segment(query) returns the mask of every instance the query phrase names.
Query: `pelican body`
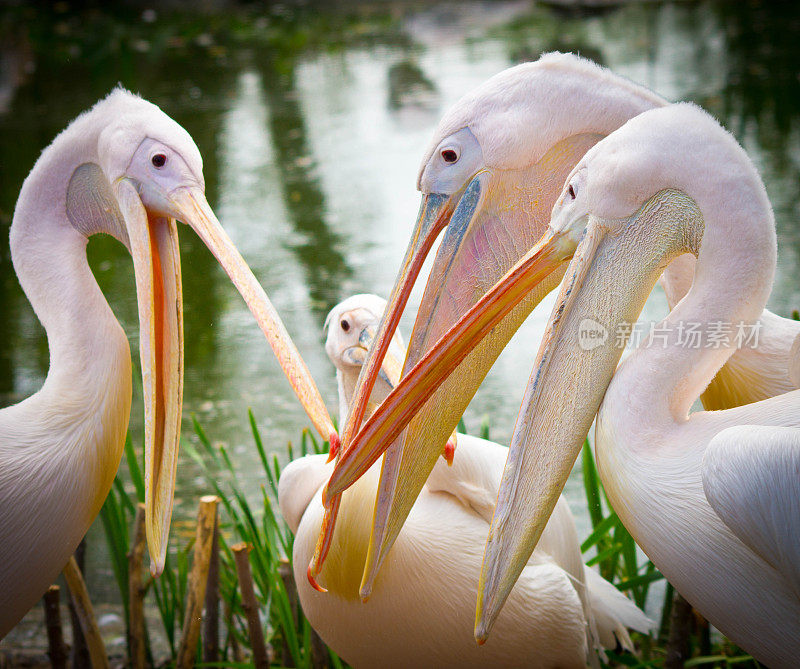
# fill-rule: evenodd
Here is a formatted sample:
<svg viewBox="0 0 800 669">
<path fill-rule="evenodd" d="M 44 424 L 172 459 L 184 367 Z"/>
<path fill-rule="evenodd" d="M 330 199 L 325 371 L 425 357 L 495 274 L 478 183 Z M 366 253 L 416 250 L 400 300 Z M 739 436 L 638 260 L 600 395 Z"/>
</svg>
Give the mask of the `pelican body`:
<svg viewBox="0 0 800 669">
<path fill-rule="evenodd" d="M 507 449 L 488 441 L 460 434 L 452 466 L 440 457 L 377 578 L 372 596 L 364 603 L 360 602 L 359 587 L 368 541 L 380 467 L 374 466 L 343 497 L 330 556 L 319 576 L 328 593 L 318 592 L 304 576 L 323 519 L 322 488 L 333 467 L 324 456 L 309 456 L 290 463 L 282 472 L 279 487 L 280 509 L 295 535 L 293 562 L 299 596 L 305 615 L 327 644 L 353 666 L 481 666 L 584 667 L 587 662 L 587 638 L 593 646 L 632 648 L 626 625 L 647 632 L 652 624 L 633 603 L 583 563 L 573 519 L 565 500 L 560 497 L 538 549 L 532 554 L 498 622 L 497 633 L 484 646 L 477 646 L 470 632 L 479 566 Z M 326 350 L 337 369 L 341 409 L 346 411 L 357 378 L 386 302 L 373 295 L 356 295 L 336 306 L 329 316 Z M 396 381 L 404 349 L 395 333 L 371 399 L 373 404 L 386 395 Z"/>
<path fill-rule="evenodd" d="M 155 575 L 163 569 L 175 481 L 183 386 L 183 335 L 180 266 L 175 218 L 187 223 L 202 237 L 244 296 L 310 414 L 325 436 L 335 432 L 315 385 L 263 290 L 217 221 L 205 199 L 201 158 L 189 134 L 156 106 L 119 88 L 71 123 L 42 154 L 22 186 L 10 232 L 11 256 L 20 284 L 47 333 L 51 366 L 42 388 L 32 396 L 0 412 L 0 639 L 14 626 L 56 578 L 99 511 L 110 488 L 122 454 L 131 406 L 131 361 L 127 338 L 104 298 L 87 263 L 85 249 L 89 235 L 101 233 L 113 235 L 129 249 L 133 259 L 139 314 L 145 421 L 145 497 L 147 538 Z"/>
</svg>

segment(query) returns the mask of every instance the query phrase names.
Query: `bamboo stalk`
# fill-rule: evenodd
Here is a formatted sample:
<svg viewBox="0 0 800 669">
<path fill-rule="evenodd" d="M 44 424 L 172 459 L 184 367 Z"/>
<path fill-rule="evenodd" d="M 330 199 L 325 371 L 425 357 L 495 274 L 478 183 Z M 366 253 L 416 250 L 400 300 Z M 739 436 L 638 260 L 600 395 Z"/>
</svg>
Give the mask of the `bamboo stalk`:
<svg viewBox="0 0 800 669">
<path fill-rule="evenodd" d="M 66 669 L 66 650 L 64 645 L 60 612 L 60 588 L 56 585 L 51 585 L 43 598 L 43 602 L 48 640 L 48 655 L 50 659 L 51 665 L 54 669 Z"/>
<path fill-rule="evenodd" d="M 268 668 L 270 661 L 263 634 L 248 556 L 251 547 L 246 543 L 242 542 L 234 545 L 231 549 L 234 554 L 242 599 L 242 607 L 246 616 L 253 654 L 253 664 L 259 669 Z"/>
<path fill-rule="evenodd" d="M 692 610 L 691 605 L 675 590 L 673 602 L 669 637 L 666 649 L 665 669 L 680 669 L 689 658 L 690 654 L 690 634 Z"/>
<path fill-rule="evenodd" d="M 221 499 L 214 495 L 202 496 L 199 503 L 195 546 L 187 590 L 187 597 L 181 642 L 178 653 L 176 665 L 179 669 L 189 669 L 194 663 L 200 631 L 200 626 L 207 582 L 217 505 Z"/>
<path fill-rule="evenodd" d="M 298 625 L 298 593 L 293 571 L 290 561 L 285 557 L 280 559 L 278 572 L 283 582 L 292 613 L 294 624 Z M 311 669 L 320 669 L 328 666 L 328 659 L 329 655 L 327 645 L 312 627 L 310 631 L 311 645 Z M 285 639 L 282 650 L 282 663 L 286 666 L 290 666 L 293 661 L 288 644 Z"/>
<path fill-rule="evenodd" d="M 292 618 L 295 625 L 297 624 L 297 605 L 298 597 L 296 584 L 291 564 L 287 558 L 281 558 L 278 567 L 278 572 L 284 585 L 292 614 Z M 281 651 L 281 660 L 283 665 L 287 667 L 292 667 L 294 662 L 288 640 L 284 635 Z"/>
<path fill-rule="evenodd" d="M 218 517 L 215 509 L 214 526 L 212 540 L 210 561 L 205 598 L 205 615 L 203 633 L 203 662 L 210 663 L 217 662 L 219 658 L 219 573 L 220 567 L 218 537 Z"/>
<path fill-rule="evenodd" d="M 71 557 L 62 572 L 67 583 L 75 610 L 88 647 L 92 665 L 96 669 L 107 669 L 109 665 L 106 651 L 94 613 L 85 583 L 74 557 Z"/>
<path fill-rule="evenodd" d="M 127 556 L 129 567 L 129 581 L 128 585 L 129 593 L 129 650 L 131 666 L 135 669 L 144 669 L 146 650 L 145 637 L 144 596 L 146 590 L 143 581 L 143 568 L 145 548 L 145 506 L 142 502 L 137 505 L 130 551 Z"/>
<path fill-rule="evenodd" d="M 91 665 L 91 660 L 85 638 L 80 625 L 80 621 L 71 598 L 69 598 L 69 603 L 70 619 L 72 631 L 72 648 L 70 654 L 70 660 L 72 669 L 90 669 Z M 85 560 L 86 537 L 84 537 L 79 544 L 74 554 L 77 566 L 83 573 Z"/>
</svg>

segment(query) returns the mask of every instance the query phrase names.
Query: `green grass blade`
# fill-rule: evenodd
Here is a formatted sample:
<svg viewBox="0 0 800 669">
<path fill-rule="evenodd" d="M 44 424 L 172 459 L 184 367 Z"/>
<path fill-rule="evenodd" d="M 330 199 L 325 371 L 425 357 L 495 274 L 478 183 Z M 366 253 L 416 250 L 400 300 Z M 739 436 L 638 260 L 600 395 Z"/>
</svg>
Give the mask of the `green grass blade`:
<svg viewBox="0 0 800 669">
<path fill-rule="evenodd" d="M 591 547 L 596 545 L 599 541 L 606 537 L 609 531 L 619 523 L 616 513 L 613 512 L 597 524 L 594 529 L 581 545 L 581 552 L 584 553 L 588 551 Z"/>
<path fill-rule="evenodd" d="M 133 447 L 129 433 L 126 438 L 124 450 L 126 460 L 132 483 L 134 484 L 136 492 L 136 499 L 140 502 L 144 502 L 145 490 L 144 477 Z"/>
<path fill-rule="evenodd" d="M 603 517 L 601 486 L 594 459 L 590 443 L 587 438 L 584 443 L 582 451 L 582 465 L 583 481 L 588 509 L 593 527 L 596 527 L 602 521 Z"/>
<path fill-rule="evenodd" d="M 267 457 L 264 446 L 252 409 L 248 409 L 248 417 L 253 437 L 260 460 L 265 471 L 268 471 Z"/>
</svg>

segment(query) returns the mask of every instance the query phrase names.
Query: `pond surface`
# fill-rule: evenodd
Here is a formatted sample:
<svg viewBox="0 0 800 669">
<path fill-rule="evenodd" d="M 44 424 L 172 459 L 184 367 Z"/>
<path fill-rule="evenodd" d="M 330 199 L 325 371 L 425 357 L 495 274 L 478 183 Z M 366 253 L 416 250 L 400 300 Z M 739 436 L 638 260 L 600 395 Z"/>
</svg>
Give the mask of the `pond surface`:
<svg viewBox="0 0 800 669">
<path fill-rule="evenodd" d="M 770 308 L 785 316 L 800 305 L 798 208 L 800 185 L 798 8 L 765 9 L 751 3 L 719 2 L 632 4 L 601 12 L 570 12 L 526 2 L 461 3 L 455 4 L 332 4 L 294 9 L 289 5 L 260 11 L 230 7 L 203 16 L 130 9 L 115 17 L 97 10 L 73 15 L 65 2 L 48 11 L 18 7 L 1 11 L 0 127 L 0 405 L 12 403 L 36 391 L 47 374 L 47 341 L 14 276 L 8 252 L 8 228 L 19 187 L 40 152 L 65 125 L 119 82 L 161 106 L 193 135 L 204 157 L 208 200 L 275 304 L 333 412 L 337 406 L 334 370 L 324 354 L 322 325 L 329 307 L 355 292 L 389 293 L 420 203 L 415 187 L 418 164 L 440 115 L 463 94 L 500 70 L 553 49 L 578 51 L 674 100 L 694 100 L 716 115 L 744 145 L 762 173 L 777 216 L 780 261 Z M 286 441 L 296 441 L 307 420 L 243 301 L 201 242 L 183 227 L 181 237 L 185 307 L 186 356 L 184 437 L 194 440 L 189 415 L 194 414 L 212 440 L 227 443 L 235 456 L 240 483 L 256 500 L 263 480 L 246 418 L 251 406 L 267 445 L 284 457 Z M 488 415 L 492 438 L 507 444 L 542 331 L 554 301 L 551 295 L 526 322 L 493 369 L 464 418 L 474 433 Z M 138 365 L 136 308 L 131 260 L 122 246 L 109 238 L 94 238 L 89 245 L 89 261 L 102 288 L 128 335 Z M 208 487 L 186 455 L 179 469 L 176 516 L 193 516 L 197 496 Z M 96 531 L 90 545 L 90 578 L 99 597 L 114 595 L 103 560 L 101 535 Z M 583 537 L 589 528 L 579 476 L 572 479 L 567 491 Z M 136 379 L 131 426 L 135 444 L 141 437 L 141 381 Z M 667 313 L 659 288 L 644 311 L 647 320 Z M 421 296 L 421 285 L 410 301 L 415 309 Z M 413 319 L 407 316 L 401 325 L 408 333 Z"/>
</svg>

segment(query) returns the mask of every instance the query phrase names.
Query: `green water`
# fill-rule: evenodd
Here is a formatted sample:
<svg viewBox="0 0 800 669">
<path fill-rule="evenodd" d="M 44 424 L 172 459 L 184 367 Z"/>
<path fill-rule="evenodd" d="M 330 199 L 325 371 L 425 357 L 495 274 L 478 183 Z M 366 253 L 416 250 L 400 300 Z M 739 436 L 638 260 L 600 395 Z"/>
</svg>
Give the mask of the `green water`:
<svg viewBox="0 0 800 669">
<path fill-rule="evenodd" d="M 19 187 L 40 152 L 69 121 L 120 82 L 159 105 L 192 133 L 204 157 L 208 200 L 274 302 L 312 372 L 332 412 L 337 408 L 334 371 L 324 354 L 322 324 L 329 307 L 354 292 L 389 292 L 419 205 L 415 182 L 419 162 L 441 113 L 466 92 L 500 70 L 551 49 L 578 51 L 674 100 L 694 100 L 718 116 L 746 148 L 761 171 L 775 209 L 779 239 L 779 267 L 770 307 L 783 315 L 800 306 L 798 204 L 800 161 L 800 9 L 793 5 L 734 1 L 632 4 L 600 12 L 572 12 L 528 2 L 320 4 L 299 9 L 289 4 L 266 9 L 227 3 L 206 13 L 74 10 L 65 2 L 40 11 L 22 6 L 0 9 L 0 405 L 12 403 L 37 390 L 47 373 L 48 357 L 45 336 L 17 283 L 8 254 L 8 228 Z M 242 300 L 203 245 L 185 228 L 181 230 L 186 336 L 185 415 L 195 414 L 212 439 L 228 443 L 241 470 L 240 482 L 255 498 L 261 485 L 245 413 L 252 406 L 263 434 L 279 452 L 308 422 Z M 483 415 L 489 415 L 494 439 L 508 440 L 538 342 L 552 304 L 552 296 L 533 314 L 500 359 L 466 414 L 467 427 L 476 432 Z M 123 246 L 108 238 L 91 239 L 89 263 L 130 339 L 134 358 L 138 358 L 136 308 L 131 261 Z M 178 519 L 192 515 L 196 497 L 206 487 L 187 457 L 180 465 L 176 509 Z M 90 548 L 91 580 L 100 591 L 107 574 L 97 531 Z M 588 527 L 579 479 L 567 491 L 584 537 Z M 131 428 L 140 440 L 141 404 L 137 378 Z M 652 319 L 666 312 L 663 295 L 655 293 L 644 316 Z M 414 308 L 422 294 L 419 288 L 410 302 Z M 193 439 L 188 419 L 183 434 Z"/>
</svg>

